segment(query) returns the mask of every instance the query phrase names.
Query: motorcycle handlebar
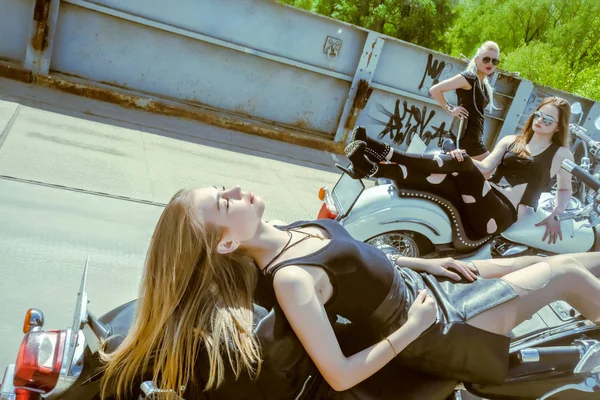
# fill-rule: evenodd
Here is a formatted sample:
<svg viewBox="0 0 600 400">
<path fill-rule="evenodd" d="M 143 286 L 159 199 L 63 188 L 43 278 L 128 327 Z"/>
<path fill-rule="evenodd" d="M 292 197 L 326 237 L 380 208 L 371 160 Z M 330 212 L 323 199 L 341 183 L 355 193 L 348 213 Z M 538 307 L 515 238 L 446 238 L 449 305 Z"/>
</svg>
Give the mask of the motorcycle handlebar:
<svg viewBox="0 0 600 400">
<path fill-rule="evenodd" d="M 517 353 L 518 358 L 521 363 L 530 363 L 537 362 L 549 365 L 574 368 L 578 363 L 582 356 L 582 352 L 579 346 L 557 346 L 553 347 L 528 348 L 521 350 Z"/>
<path fill-rule="evenodd" d="M 575 124 L 571 124 L 570 129 L 574 134 L 589 146 L 592 154 L 597 157 L 600 157 L 600 142 L 595 141 L 590 137 L 586 133 L 586 129 Z"/>
<path fill-rule="evenodd" d="M 564 160 L 561 166 L 562 168 L 576 177 L 594 191 L 596 192 L 600 191 L 600 181 L 588 172 L 584 170 L 572 161 L 570 160 Z"/>
</svg>

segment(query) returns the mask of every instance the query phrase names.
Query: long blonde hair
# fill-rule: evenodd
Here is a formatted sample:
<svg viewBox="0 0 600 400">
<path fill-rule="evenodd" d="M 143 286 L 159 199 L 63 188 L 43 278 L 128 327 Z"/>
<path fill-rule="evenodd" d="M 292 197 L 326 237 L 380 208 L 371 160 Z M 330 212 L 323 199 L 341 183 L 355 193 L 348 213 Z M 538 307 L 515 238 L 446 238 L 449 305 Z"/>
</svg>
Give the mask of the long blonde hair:
<svg viewBox="0 0 600 400">
<path fill-rule="evenodd" d="M 487 41 L 478 48 L 475 54 L 470 61 L 466 68 L 466 71 L 470 72 L 476 76 L 477 76 L 477 72 L 476 59 L 483 53 L 488 50 L 494 50 L 500 53 L 500 49 L 497 43 L 491 41 Z M 489 81 L 487 76 L 483 79 L 483 83 L 489 98 L 488 112 L 492 112 L 495 107 L 493 98 L 494 90 L 492 86 Z"/>
<path fill-rule="evenodd" d="M 563 98 L 557 97 L 550 97 L 544 99 L 536 109 L 536 112 L 546 105 L 553 105 L 558 109 L 559 113 L 557 128 L 552 137 L 552 141 L 562 147 L 568 146 L 569 136 L 569 125 L 571 117 L 571 111 L 569 102 Z M 534 132 L 532 128 L 534 120 L 533 112 L 525 124 L 522 132 L 516 140 L 512 152 L 521 157 L 529 157 L 530 154 L 526 147 L 533 136 Z"/>
<path fill-rule="evenodd" d="M 194 202 L 192 190 L 182 190 L 175 194 L 164 210 L 156 226 L 147 254 L 135 318 L 131 329 L 114 353 L 100 353 L 105 362 L 102 386 L 102 398 L 112 386 L 118 398 L 131 392 L 133 382 L 142 374 L 152 371 L 153 379 L 161 389 L 170 389 L 180 396 L 194 377 L 194 368 L 199 351 L 205 349 L 209 359 L 210 373 L 204 389 L 217 388 L 223 381 L 227 362 L 237 377 L 244 371 L 254 376 L 260 371 L 261 359 L 259 344 L 252 334 L 253 311 L 252 296 L 257 281 L 257 270 L 251 258 L 240 252 L 224 255 L 218 254 L 216 249 L 223 232 L 215 227 L 205 225 Z"/>
</svg>

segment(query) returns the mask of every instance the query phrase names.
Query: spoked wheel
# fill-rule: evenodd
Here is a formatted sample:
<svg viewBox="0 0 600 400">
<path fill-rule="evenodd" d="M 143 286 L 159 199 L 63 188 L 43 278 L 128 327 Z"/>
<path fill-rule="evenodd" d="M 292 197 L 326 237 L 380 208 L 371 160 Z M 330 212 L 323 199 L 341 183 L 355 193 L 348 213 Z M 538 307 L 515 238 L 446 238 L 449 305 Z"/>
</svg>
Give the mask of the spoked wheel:
<svg viewBox="0 0 600 400">
<path fill-rule="evenodd" d="M 385 251 L 385 248 L 394 247 L 399 257 L 418 257 L 426 254 L 432 251 L 432 244 L 423 236 L 415 232 L 403 231 L 398 231 L 394 232 L 389 232 L 379 235 L 367 240 L 366 242 Z"/>
</svg>

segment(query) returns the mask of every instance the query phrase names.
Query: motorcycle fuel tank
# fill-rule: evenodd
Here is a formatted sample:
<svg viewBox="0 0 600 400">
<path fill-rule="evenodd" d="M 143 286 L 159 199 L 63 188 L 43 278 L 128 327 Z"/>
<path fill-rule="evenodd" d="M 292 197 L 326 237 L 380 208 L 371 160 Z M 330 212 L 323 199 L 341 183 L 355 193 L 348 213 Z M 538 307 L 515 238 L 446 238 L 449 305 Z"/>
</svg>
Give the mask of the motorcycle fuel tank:
<svg viewBox="0 0 600 400">
<path fill-rule="evenodd" d="M 571 220 L 561 221 L 562 240 L 558 239 L 555 244 L 549 244 L 546 237 L 546 241 L 542 241 L 547 227 L 543 226 L 536 227 L 535 225 L 543 220 L 551 214 L 539 208 L 535 211 L 529 210 L 519 217 L 519 220 L 503 233 L 502 236 L 510 241 L 558 254 L 585 252 L 589 251 L 594 244 L 595 235 L 593 229 L 585 226 L 589 222 L 586 220 L 578 222 Z"/>
</svg>

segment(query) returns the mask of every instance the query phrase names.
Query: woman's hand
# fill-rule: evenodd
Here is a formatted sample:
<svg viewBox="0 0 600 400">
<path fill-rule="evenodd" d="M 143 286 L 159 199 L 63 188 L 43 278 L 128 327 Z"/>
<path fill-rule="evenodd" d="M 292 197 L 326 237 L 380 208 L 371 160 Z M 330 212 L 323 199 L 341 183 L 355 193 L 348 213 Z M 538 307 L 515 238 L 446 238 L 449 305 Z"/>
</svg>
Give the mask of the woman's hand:
<svg viewBox="0 0 600 400">
<path fill-rule="evenodd" d="M 453 110 L 449 113 L 454 117 L 456 117 L 460 119 L 465 119 L 467 118 L 469 114 L 467 110 L 462 106 L 458 106 L 451 109 Z"/>
<path fill-rule="evenodd" d="M 471 282 L 477 279 L 477 269 L 472 265 L 466 262 L 447 257 L 443 259 L 439 259 L 421 260 L 424 262 L 420 262 L 418 267 L 412 269 L 429 273 L 436 276 L 445 277 L 458 281 L 462 279 L 461 275 Z M 399 265 L 398 261 L 402 258 L 398 258 L 395 262 Z M 453 270 L 457 271 L 458 273 L 451 271 Z"/>
<path fill-rule="evenodd" d="M 437 307 L 433 299 L 428 294 L 426 290 L 421 290 L 408 312 L 408 316 L 407 323 L 412 323 L 420 333 L 424 332 L 429 327 L 436 322 L 437 312 Z"/>
<path fill-rule="evenodd" d="M 552 212 L 552 214 L 540 222 L 535 225 L 536 227 L 541 226 L 545 226 L 546 228 L 545 233 L 542 239 L 544 243 L 548 237 L 548 244 L 555 244 L 558 237 L 562 242 L 562 233 L 560 223 L 556 218 L 556 214 Z"/>
<path fill-rule="evenodd" d="M 464 156 L 467 154 L 465 150 L 461 149 L 457 149 L 450 151 L 450 155 L 459 162 L 465 161 L 464 160 Z"/>
</svg>

